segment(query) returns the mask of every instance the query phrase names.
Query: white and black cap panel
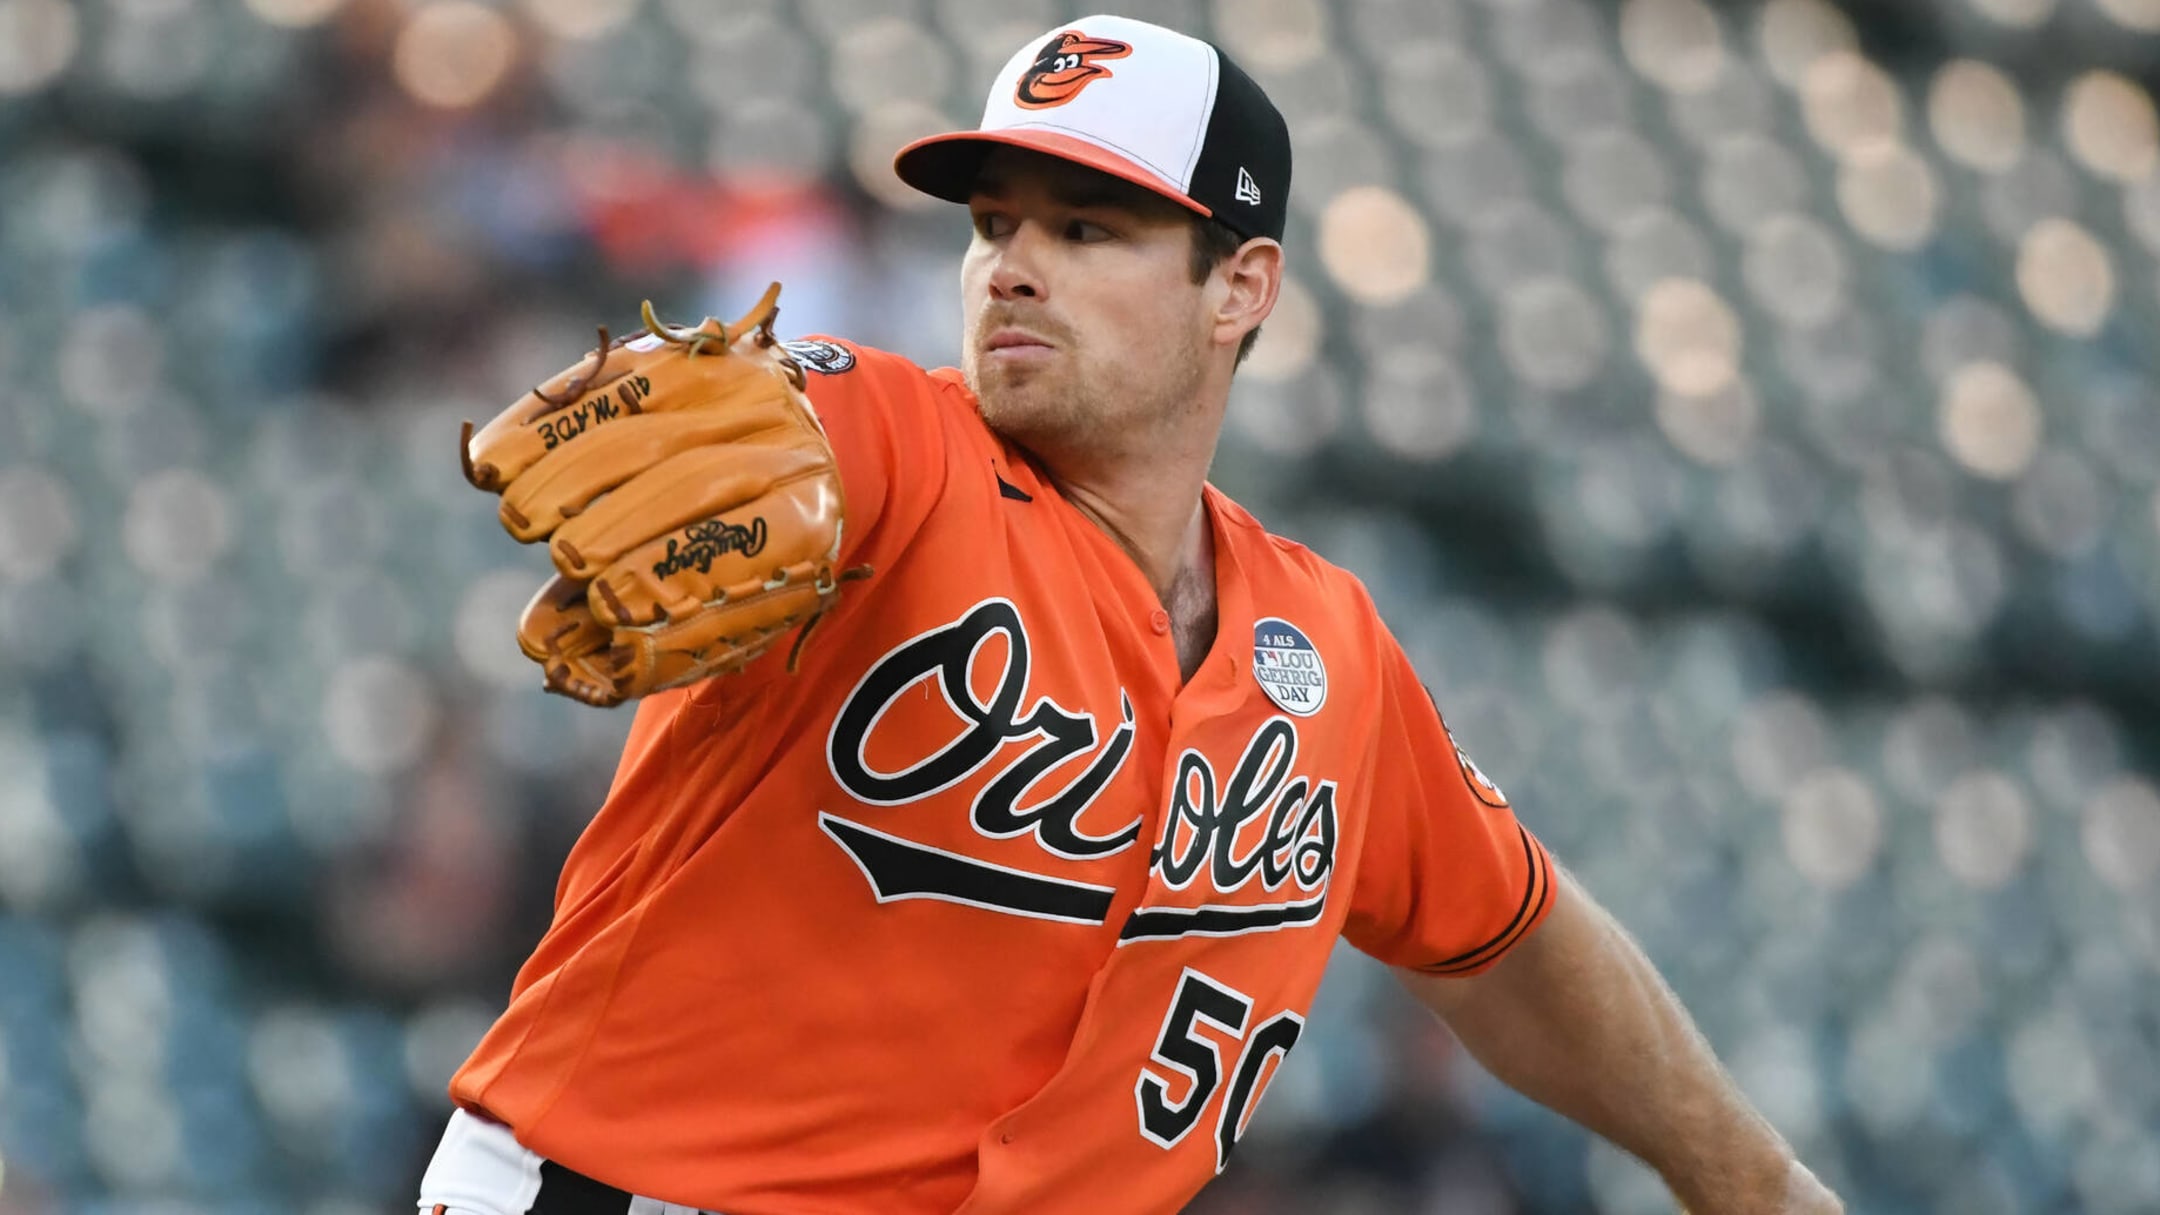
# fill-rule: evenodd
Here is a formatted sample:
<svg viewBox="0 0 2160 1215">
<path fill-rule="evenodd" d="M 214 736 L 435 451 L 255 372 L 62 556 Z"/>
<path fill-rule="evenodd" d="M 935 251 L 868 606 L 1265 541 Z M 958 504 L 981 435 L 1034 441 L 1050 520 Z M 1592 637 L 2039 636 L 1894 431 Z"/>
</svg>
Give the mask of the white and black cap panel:
<svg viewBox="0 0 2160 1215">
<path fill-rule="evenodd" d="M 1244 237 L 1264 236 L 1281 241 L 1286 225 L 1292 155 L 1287 123 L 1257 83 L 1226 56 L 1219 55 L 1217 97 L 1202 152 L 1188 187 L 1189 195 L 1209 208 L 1215 217 Z"/>
<path fill-rule="evenodd" d="M 1188 192 L 1214 107 L 1218 52 L 1207 43 L 1144 22 L 1112 16 L 1092 16 L 1073 23 L 1015 53 L 992 85 L 979 128 L 984 131 L 1040 129 L 1095 143 L 1153 173 L 1173 192 Z"/>
<path fill-rule="evenodd" d="M 1290 163 L 1288 127 L 1257 85 L 1214 45 L 1150 23 L 1098 14 L 1057 27 L 1016 50 L 992 85 L 978 130 L 935 136 L 907 146 L 895 160 L 896 172 L 912 186 L 941 198 L 965 202 L 981 158 L 990 146 L 1006 144 L 1032 148 L 1122 177 L 1223 221 L 1243 236 L 1282 236 Z"/>
</svg>

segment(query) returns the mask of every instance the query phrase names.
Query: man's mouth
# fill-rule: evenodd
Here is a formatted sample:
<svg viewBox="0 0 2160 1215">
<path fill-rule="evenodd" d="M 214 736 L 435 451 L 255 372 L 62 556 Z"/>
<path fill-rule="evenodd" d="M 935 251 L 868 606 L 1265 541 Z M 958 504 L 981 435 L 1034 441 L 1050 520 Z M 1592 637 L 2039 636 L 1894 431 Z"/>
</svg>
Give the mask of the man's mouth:
<svg viewBox="0 0 2160 1215">
<path fill-rule="evenodd" d="M 1031 349 L 1047 350 L 1052 348 L 1049 342 L 1029 332 L 1015 328 L 1008 327 L 993 331 L 984 343 L 985 349 L 992 352 L 1011 350 L 1016 351 Z"/>
</svg>

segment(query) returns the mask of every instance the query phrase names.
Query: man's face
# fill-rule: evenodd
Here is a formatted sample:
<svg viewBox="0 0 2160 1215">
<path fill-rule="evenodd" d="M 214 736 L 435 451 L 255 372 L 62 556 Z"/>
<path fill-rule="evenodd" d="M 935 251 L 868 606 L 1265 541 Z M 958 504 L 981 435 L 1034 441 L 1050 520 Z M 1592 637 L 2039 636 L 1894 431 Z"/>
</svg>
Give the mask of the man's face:
<svg viewBox="0 0 2160 1215">
<path fill-rule="evenodd" d="M 1191 280 L 1191 218 L 1179 205 L 1107 175 L 1033 152 L 1000 147 L 988 156 L 969 205 L 975 230 L 962 270 L 965 335 L 962 367 L 987 422 L 1003 435 L 1050 459 L 1067 452 L 1096 453 L 1144 442 L 1159 422 L 1191 407 L 1200 386 L 1209 349 L 1205 291 Z"/>
</svg>

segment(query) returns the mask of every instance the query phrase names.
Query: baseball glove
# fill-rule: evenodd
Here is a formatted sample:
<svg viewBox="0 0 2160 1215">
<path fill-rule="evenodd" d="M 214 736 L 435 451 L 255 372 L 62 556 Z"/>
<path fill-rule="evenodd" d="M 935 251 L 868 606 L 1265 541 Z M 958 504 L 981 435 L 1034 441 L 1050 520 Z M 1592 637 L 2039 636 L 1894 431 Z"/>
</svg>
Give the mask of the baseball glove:
<svg viewBox="0 0 2160 1215">
<path fill-rule="evenodd" d="M 663 324 L 644 306 L 645 334 L 612 342 L 602 328 L 598 348 L 475 431 L 467 422 L 460 440 L 465 476 L 475 487 L 501 495 L 499 517 L 508 532 L 522 542 L 546 541 L 556 572 L 525 609 L 517 632 L 520 649 L 544 668 L 547 689 L 602 707 L 743 668 L 790 630 L 810 625 L 835 602 L 841 582 L 868 571 L 836 572 L 846 505 L 831 446 L 805 394 L 803 370 L 772 335 L 780 286 L 775 282 L 745 318 L 725 327 L 712 318 L 691 329 Z"/>
</svg>

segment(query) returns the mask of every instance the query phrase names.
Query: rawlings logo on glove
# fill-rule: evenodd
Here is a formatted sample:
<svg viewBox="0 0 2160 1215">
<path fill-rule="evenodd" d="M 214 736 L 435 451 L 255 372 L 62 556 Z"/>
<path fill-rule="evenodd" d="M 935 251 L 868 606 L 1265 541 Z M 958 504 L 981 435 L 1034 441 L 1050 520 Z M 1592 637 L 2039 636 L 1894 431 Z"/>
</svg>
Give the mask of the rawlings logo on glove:
<svg viewBox="0 0 2160 1215">
<path fill-rule="evenodd" d="M 780 284 L 774 283 L 746 317 L 725 327 L 711 318 L 691 330 L 662 324 L 645 305 L 645 334 L 610 343 L 603 328 L 598 349 L 475 431 L 466 423 L 461 444 L 465 475 L 474 486 L 501 495 L 500 518 L 511 535 L 524 542 L 546 542 L 557 572 L 525 609 L 517 636 L 521 649 L 543 667 L 547 689 L 605 707 L 744 667 L 789 631 L 801 628 L 790 668 L 810 627 L 836 600 L 839 584 L 868 570 L 836 571 L 846 506 L 831 447 L 804 391 L 804 371 L 772 334 Z"/>
<path fill-rule="evenodd" d="M 757 556 L 763 550 L 768 534 L 767 520 L 760 515 L 746 527 L 715 520 L 693 525 L 685 530 L 680 551 L 676 539 L 668 540 L 666 554 L 654 567 L 655 576 L 664 577 L 693 568 L 708 574 L 715 559 L 733 550 L 747 557 Z"/>
</svg>

